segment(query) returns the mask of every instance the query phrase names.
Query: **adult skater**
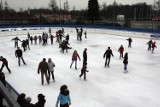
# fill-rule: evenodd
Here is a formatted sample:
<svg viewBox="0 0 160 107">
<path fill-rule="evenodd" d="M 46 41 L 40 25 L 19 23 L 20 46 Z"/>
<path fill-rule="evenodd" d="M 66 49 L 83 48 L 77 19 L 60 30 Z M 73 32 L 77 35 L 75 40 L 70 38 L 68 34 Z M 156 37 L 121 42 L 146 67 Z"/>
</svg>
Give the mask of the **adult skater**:
<svg viewBox="0 0 160 107">
<path fill-rule="evenodd" d="M 25 52 L 27 48 L 27 44 L 26 40 L 24 40 L 22 41 L 22 45 L 24 52 Z"/>
<path fill-rule="evenodd" d="M 38 38 L 35 34 L 34 38 L 35 44 L 37 44 L 37 40 Z"/>
<path fill-rule="evenodd" d="M 118 50 L 118 51 L 120 54 L 120 59 L 124 57 L 123 56 L 124 49 L 123 45 L 121 45 Z"/>
<path fill-rule="evenodd" d="M 48 60 L 49 72 L 48 71 L 49 77 L 49 81 L 50 79 L 50 75 L 52 75 L 53 82 L 55 82 L 54 71 L 55 64 L 50 57 Z"/>
<path fill-rule="evenodd" d="M 75 63 L 75 68 L 77 71 L 77 58 L 78 56 L 79 60 L 81 60 L 77 51 L 78 50 L 74 50 L 72 57 L 72 61 L 70 67 L 71 68 L 74 61 Z"/>
<path fill-rule="evenodd" d="M 38 101 L 35 105 L 34 107 L 46 107 L 44 106 L 46 102 L 45 97 L 43 94 L 38 94 L 37 98 L 38 96 Z"/>
<path fill-rule="evenodd" d="M 103 57 L 104 59 L 106 57 L 105 63 L 105 67 L 108 66 L 109 67 L 111 55 L 114 57 L 114 56 L 111 49 L 110 48 L 109 46 L 108 48 L 104 54 Z"/>
<path fill-rule="evenodd" d="M 83 76 L 84 74 L 84 80 L 86 80 L 86 72 L 90 72 L 87 70 L 87 65 L 83 65 L 82 69 L 81 70 L 81 74 L 79 75 L 80 79 L 82 75 Z"/>
<path fill-rule="evenodd" d="M 18 41 L 22 42 L 18 37 L 14 37 L 16 38 L 11 39 L 15 41 L 15 48 L 18 48 Z"/>
<path fill-rule="evenodd" d="M 33 37 L 32 36 L 30 37 L 31 45 L 33 44 Z"/>
<path fill-rule="evenodd" d="M 6 67 L 8 70 L 10 74 L 11 72 L 8 66 L 8 62 L 7 59 L 2 56 L 0 57 L 0 61 L 2 61 L 2 66 L 0 70 L 1 73 L 2 71 L 4 66 L 6 66 Z"/>
<path fill-rule="evenodd" d="M 29 40 L 29 39 L 26 39 L 26 47 L 27 49 L 27 46 L 30 51 Z"/>
<path fill-rule="evenodd" d="M 47 71 L 49 72 L 49 67 L 47 61 L 46 63 L 46 58 L 43 58 L 43 61 L 40 62 L 38 68 L 38 75 L 41 71 L 41 82 L 43 86 L 44 80 L 44 75 L 48 84 L 49 84 L 49 80 L 48 76 Z"/>
<path fill-rule="evenodd" d="M 148 45 L 148 51 L 151 51 L 152 41 L 152 39 L 148 41 L 146 45 Z"/>
<path fill-rule="evenodd" d="M 68 49 L 72 49 L 72 47 L 67 46 L 71 44 L 68 43 L 68 41 L 64 40 L 63 41 L 60 45 L 61 50 L 59 51 L 63 53 L 64 53 L 64 51 L 65 49 L 67 54 L 68 50 Z"/>
<path fill-rule="evenodd" d="M 82 41 L 83 29 L 81 26 L 80 33 L 80 41 Z"/>
<path fill-rule="evenodd" d="M 125 39 L 128 41 L 128 47 L 131 48 L 132 38 Z"/>
<path fill-rule="evenodd" d="M 83 52 L 83 66 L 86 65 L 87 67 L 87 48 L 85 48 Z"/>
<path fill-rule="evenodd" d="M 15 52 L 15 56 L 18 57 L 18 63 L 20 67 L 20 58 L 25 65 L 26 65 L 26 64 L 23 58 L 23 53 L 21 49 L 20 48 L 19 46 Z"/>
<path fill-rule="evenodd" d="M 157 48 L 156 43 L 156 41 L 155 41 L 153 42 L 152 43 L 152 47 L 151 45 L 152 49 L 152 55 L 154 53 L 154 49 Z"/>
<path fill-rule="evenodd" d="M 123 62 L 124 64 L 124 73 L 125 73 L 129 72 L 127 71 L 128 59 L 128 53 L 125 53 Z"/>
<path fill-rule="evenodd" d="M 62 85 L 60 89 L 60 92 L 57 98 L 56 105 L 56 107 L 58 107 L 59 101 L 60 103 L 60 107 L 69 107 L 70 104 L 71 106 L 71 99 L 69 93 L 69 91 L 67 85 Z"/>
</svg>

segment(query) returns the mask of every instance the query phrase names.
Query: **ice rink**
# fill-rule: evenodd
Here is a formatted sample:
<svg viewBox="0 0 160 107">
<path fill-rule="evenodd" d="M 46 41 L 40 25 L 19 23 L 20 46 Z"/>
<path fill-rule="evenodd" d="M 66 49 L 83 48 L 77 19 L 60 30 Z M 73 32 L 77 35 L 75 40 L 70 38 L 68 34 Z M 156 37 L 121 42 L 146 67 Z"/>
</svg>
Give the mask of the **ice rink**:
<svg viewBox="0 0 160 107">
<path fill-rule="evenodd" d="M 70 34 L 70 40 L 69 42 L 72 49 L 67 52 L 69 53 L 61 53 L 59 46 L 55 38 L 52 46 L 50 43 L 50 39 L 47 46 L 42 46 L 42 44 L 36 44 L 30 45 L 31 50 L 27 50 L 27 51 L 23 53 L 23 57 L 27 65 L 21 64 L 20 68 L 18 65 L 18 60 L 15 55 L 14 41 L 10 40 L 16 36 L 17 36 L 22 40 L 27 38 L 27 33 L 20 35 L 15 32 L 11 32 L 12 36 L 8 36 L 0 35 L 0 56 L 4 57 L 8 60 L 10 69 L 12 73 L 10 74 L 4 66 L 3 72 L 5 73 L 6 79 L 19 93 L 24 93 L 32 98 L 32 102 L 33 104 L 37 102 L 37 95 L 40 93 L 44 94 L 46 99 L 45 107 L 55 107 L 57 97 L 60 91 L 60 85 L 66 84 L 70 91 L 71 103 L 71 107 L 160 107 L 160 47 L 159 49 L 160 44 L 159 40 L 156 40 L 157 50 L 156 48 L 154 54 L 147 50 L 148 46 L 145 44 L 151 39 L 147 36 L 151 34 L 130 32 L 109 30 L 111 31 L 104 30 L 101 33 L 101 29 L 83 29 L 87 31 L 87 40 L 82 35 L 82 41 L 76 41 L 76 30 L 73 28 L 64 28 L 66 34 Z M 52 81 L 51 80 L 49 86 L 45 80 L 44 85 L 41 85 L 41 76 L 37 72 L 38 64 L 44 58 L 52 58 L 52 59 L 56 66 L 55 69 L 55 82 Z M 83 60 L 83 51 L 85 47 L 89 50 L 87 51 L 88 57 L 88 66 L 87 81 L 83 80 L 83 76 L 80 80 L 79 75 L 81 71 Z M 128 73 L 124 75 L 124 70 L 123 59 L 119 59 L 119 54 L 118 49 L 120 45 L 124 45 L 124 52 L 128 52 Z M 111 57 L 110 67 L 104 68 L 105 59 L 103 59 L 103 55 L 106 50 L 110 45 L 115 57 Z M 74 50 L 77 50 L 80 56 L 81 60 L 77 64 L 77 70 L 75 70 L 74 65 L 70 68 L 72 54 Z M 128 48 L 128 41 L 126 40 L 128 36 L 133 38 L 132 48 Z M 35 33 L 30 32 L 31 36 L 40 35 Z M 55 30 L 53 30 L 51 34 L 55 35 Z M 20 41 L 18 45 L 21 45 Z M 113 34 L 111 33 L 116 32 Z"/>
</svg>

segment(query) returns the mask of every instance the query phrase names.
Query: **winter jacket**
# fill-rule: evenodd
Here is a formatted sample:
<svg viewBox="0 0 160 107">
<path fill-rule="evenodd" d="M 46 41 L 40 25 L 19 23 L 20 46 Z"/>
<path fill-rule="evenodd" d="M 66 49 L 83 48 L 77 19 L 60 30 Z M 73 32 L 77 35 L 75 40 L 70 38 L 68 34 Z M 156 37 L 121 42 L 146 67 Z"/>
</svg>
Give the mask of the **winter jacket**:
<svg viewBox="0 0 160 107">
<path fill-rule="evenodd" d="M 118 49 L 118 52 L 123 53 L 124 49 L 125 48 L 121 47 Z"/>
<path fill-rule="evenodd" d="M 15 52 L 15 56 L 18 57 L 22 57 L 22 53 L 23 54 L 21 49 L 17 49 Z"/>
<path fill-rule="evenodd" d="M 125 56 L 123 62 L 124 64 L 128 64 L 128 57 Z"/>
<path fill-rule="evenodd" d="M 106 50 L 106 51 L 103 56 L 104 58 L 107 57 L 105 58 L 110 58 L 112 54 L 112 56 L 114 56 L 112 52 L 112 50 Z"/>
<path fill-rule="evenodd" d="M 38 74 L 40 69 L 41 71 L 41 73 L 46 73 L 47 71 L 48 69 L 49 71 L 48 63 L 44 61 L 43 61 L 39 63 L 38 70 Z"/>
<path fill-rule="evenodd" d="M 73 54 L 72 56 L 72 60 L 77 61 L 77 56 L 79 59 L 80 60 L 79 54 L 77 53 L 78 54 Z"/>
<path fill-rule="evenodd" d="M 69 103 L 70 105 L 71 101 L 70 96 L 68 95 L 64 95 L 60 93 L 57 99 L 57 100 L 56 104 L 57 106 L 60 101 L 60 105 L 68 104 Z"/>
<path fill-rule="evenodd" d="M 48 62 L 49 69 L 50 73 L 52 71 L 54 71 L 55 64 L 53 63 L 55 62 L 50 61 L 52 62 Z"/>
<path fill-rule="evenodd" d="M 3 64 L 8 65 L 8 61 L 4 58 L 2 58 L 2 60 Z"/>
</svg>

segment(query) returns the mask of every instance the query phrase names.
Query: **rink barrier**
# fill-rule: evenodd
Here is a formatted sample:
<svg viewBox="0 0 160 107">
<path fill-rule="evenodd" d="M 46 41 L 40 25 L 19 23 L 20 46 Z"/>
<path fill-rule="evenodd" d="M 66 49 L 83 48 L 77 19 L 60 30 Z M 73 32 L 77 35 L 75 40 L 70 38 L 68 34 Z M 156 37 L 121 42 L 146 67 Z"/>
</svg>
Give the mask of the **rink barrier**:
<svg viewBox="0 0 160 107">
<path fill-rule="evenodd" d="M 6 83 L 7 87 L 5 87 L 2 83 L 1 81 L 0 84 L 0 91 L 2 94 L 5 100 L 9 107 L 20 107 L 20 106 L 17 102 L 15 97 L 12 95 L 10 91 L 11 91 L 12 90 L 13 90 L 17 92 L 7 81 Z M 8 89 L 10 90 L 9 92 Z"/>
<path fill-rule="evenodd" d="M 13 28 L 23 28 L 25 31 L 25 28 L 30 27 L 28 28 L 33 28 L 34 29 L 36 27 L 42 28 L 47 27 L 66 27 L 73 28 L 77 27 L 88 28 L 103 29 L 108 29 L 123 30 L 137 32 L 153 33 L 160 33 L 160 31 L 159 30 L 149 29 L 135 28 L 120 27 L 106 26 L 100 26 L 86 25 L 18 25 L 16 26 L 0 26 L 0 29 Z"/>
</svg>

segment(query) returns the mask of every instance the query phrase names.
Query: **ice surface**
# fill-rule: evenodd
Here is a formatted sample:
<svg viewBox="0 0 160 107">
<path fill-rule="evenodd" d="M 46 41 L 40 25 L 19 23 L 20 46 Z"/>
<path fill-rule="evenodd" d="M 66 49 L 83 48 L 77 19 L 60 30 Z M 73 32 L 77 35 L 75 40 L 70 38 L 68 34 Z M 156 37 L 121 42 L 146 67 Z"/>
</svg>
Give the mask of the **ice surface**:
<svg viewBox="0 0 160 107">
<path fill-rule="evenodd" d="M 160 95 L 160 59 L 159 40 L 156 40 L 157 46 L 158 47 L 153 55 L 152 53 L 147 51 L 147 46 L 146 44 L 149 40 L 149 34 L 141 33 L 134 33 L 110 30 L 111 31 L 103 30 L 103 31 L 96 29 L 87 29 L 87 39 L 85 39 L 83 35 L 83 41 L 76 41 L 76 32 L 74 28 L 66 29 L 64 28 L 66 34 L 70 34 L 70 45 L 73 49 L 69 50 L 68 53 L 61 53 L 58 43 L 54 41 L 53 45 L 51 45 L 49 40 L 47 46 L 38 45 L 30 45 L 31 50 L 27 50 L 23 55 L 25 62 L 26 60 L 27 65 L 18 66 L 18 60 L 15 56 L 15 52 L 14 43 L 11 39 L 16 36 L 10 36 L 0 37 L 0 55 L 4 56 L 8 60 L 10 68 L 12 72 L 10 75 L 5 67 L 3 70 L 7 81 L 13 85 L 16 90 L 20 93 L 24 93 L 32 98 L 32 103 L 37 103 L 37 96 L 40 92 L 45 95 L 46 101 L 45 107 L 54 107 L 56 102 L 57 97 L 59 93 L 60 86 L 64 84 L 68 85 L 72 102 L 71 107 L 160 107 L 160 101 L 159 103 Z M 52 59 L 56 65 L 55 70 L 55 78 L 56 82 L 51 81 L 49 85 L 48 85 L 45 80 L 44 85 L 41 85 L 41 77 L 37 73 L 38 64 L 44 58 L 52 58 Z M 84 48 L 88 48 L 88 66 L 87 81 L 84 81 L 83 78 L 79 78 L 80 71 L 82 67 L 83 57 L 83 52 Z M 125 52 L 128 52 L 129 61 L 128 68 L 128 73 L 124 75 L 123 64 L 123 59 L 119 59 L 118 49 L 121 44 L 125 47 Z M 111 58 L 110 67 L 105 69 L 104 65 L 105 59 L 103 59 L 103 55 L 106 50 L 109 45 L 112 50 L 114 55 L 115 56 Z M 78 62 L 77 70 L 74 69 L 74 63 L 71 69 L 70 68 L 72 54 L 74 50 L 77 50 L 82 60 Z M 133 37 L 132 48 L 128 48 L 127 36 Z M 10 34 L 17 35 L 22 40 L 27 38 L 27 33 L 20 35 L 14 32 Z M 33 36 L 39 34 L 36 32 L 29 32 Z M 111 35 L 113 32 L 119 36 Z M 55 31 L 53 29 L 52 33 L 55 35 Z"/>
</svg>

